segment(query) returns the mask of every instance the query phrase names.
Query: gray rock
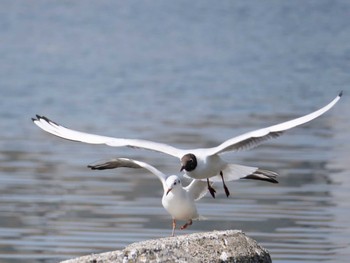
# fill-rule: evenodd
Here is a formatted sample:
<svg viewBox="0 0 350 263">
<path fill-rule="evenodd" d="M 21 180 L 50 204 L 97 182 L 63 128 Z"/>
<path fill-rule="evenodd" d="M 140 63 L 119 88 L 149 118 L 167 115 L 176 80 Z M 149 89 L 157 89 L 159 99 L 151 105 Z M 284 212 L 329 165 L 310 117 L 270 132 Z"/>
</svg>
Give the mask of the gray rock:
<svg viewBox="0 0 350 263">
<path fill-rule="evenodd" d="M 263 248 L 254 240 L 246 236 L 243 232 L 235 230 L 228 230 L 226 231 L 218 231 L 190 234 L 144 241 L 132 244 L 128 246 L 123 250 L 99 254 L 95 254 L 65 261 L 63 263 L 91 263 L 114 262 L 122 263 L 137 262 L 224 262 L 247 263 L 258 263 L 272 262 L 268 251 Z"/>
</svg>

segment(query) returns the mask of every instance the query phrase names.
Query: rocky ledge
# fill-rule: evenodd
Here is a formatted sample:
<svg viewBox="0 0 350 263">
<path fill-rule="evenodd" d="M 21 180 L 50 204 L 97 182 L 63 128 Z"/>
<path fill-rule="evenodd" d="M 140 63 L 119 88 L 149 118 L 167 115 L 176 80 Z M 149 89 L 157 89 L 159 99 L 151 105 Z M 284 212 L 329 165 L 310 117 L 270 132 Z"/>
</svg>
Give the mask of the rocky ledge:
<svg viewBox="0 0 350 263">
<path fill-rule="evenodd" d="M 95 263 L 116 262 L 120 263 L 139 262 L 224 262 L 247 263 L 258 263 L 272 262 L 268 251 L 262 247 L 254 240 L 246 236 L 243 232 L 235 230 L 229 230 L 225 231 L 218 231 L 190 234 L 145 241 L 134 243 L 121 250 L 99 254 L 95 254 L 65 261 L 63 263 Z"/>
</svg>

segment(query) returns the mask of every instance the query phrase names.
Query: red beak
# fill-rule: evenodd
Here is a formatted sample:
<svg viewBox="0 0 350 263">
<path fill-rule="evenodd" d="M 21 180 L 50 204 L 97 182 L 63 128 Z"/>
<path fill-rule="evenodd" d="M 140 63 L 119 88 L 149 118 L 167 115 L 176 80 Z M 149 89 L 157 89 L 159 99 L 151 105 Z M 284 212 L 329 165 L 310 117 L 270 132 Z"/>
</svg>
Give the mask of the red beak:
<svg viewBox="0 0 350 263">
<path fill-rule="evenodd" d="M 186 168 L 183 166 L 181 166 L 180 171 L 181 172 Z"/>
</svg>

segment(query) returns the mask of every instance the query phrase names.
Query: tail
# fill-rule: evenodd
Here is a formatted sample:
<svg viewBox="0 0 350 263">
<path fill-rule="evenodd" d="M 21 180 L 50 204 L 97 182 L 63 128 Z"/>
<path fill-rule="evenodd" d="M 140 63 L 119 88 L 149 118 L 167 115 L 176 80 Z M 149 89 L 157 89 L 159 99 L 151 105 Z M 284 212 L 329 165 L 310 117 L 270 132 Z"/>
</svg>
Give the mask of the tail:
<svg viewBox="0 0 350 263">
<path fill-rule="evenodd" d="M 251 179 L 265 181 L 272 183 L 279 183 L 276 179 L 278 175 L 277 173 L 272 171 L 260 169 L 256 167 L 252 167 L 234 164 L 229 164 L 222 170 L 224 178 L 226 182 L 235 180 L 244 179 Z M 221 176 L 219 175 L 211 178 L 211 181 L 217 181 L 221 182 L 222 180 Z"/>
</svg>

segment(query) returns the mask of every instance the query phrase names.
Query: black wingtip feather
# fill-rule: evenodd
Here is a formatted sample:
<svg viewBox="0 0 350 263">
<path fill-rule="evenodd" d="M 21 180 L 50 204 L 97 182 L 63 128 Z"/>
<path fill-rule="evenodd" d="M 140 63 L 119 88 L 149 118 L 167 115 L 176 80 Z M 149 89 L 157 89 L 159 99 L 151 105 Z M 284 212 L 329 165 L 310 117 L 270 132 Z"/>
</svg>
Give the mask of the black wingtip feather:
<svg viewBox="0 0 350 263">
<path fill-rule="evenodd" d="M 48 118 L 44 116 L 40 116 L 40 119 L 42 119 L 49 123 L 53 122 Z"/>
<path fill-rule="evenodd" d="M 51 120 L 45 116 L 41 115 L 37 115 L 36 114 L 37 118 L 38 121 L 43 120 L 50 124 L 53 124 L 57 126 L 61 126 L 59 124 Z"/>
<path fill-rule="evenodd" d="M 33 122 L 38 121 L 40 120 L 40 116 L 37 114 L 35 115 L 36 117 L 37 118 L 33 117 L 31 119 Z"/>
<path fill-rule="evenodd" d="M 91 169 L 92 170 L 103 170 L 110 169 L 112 168 L 104 167 L 106 166 L 92 165 L 88 165 L 87 167 Z"/>
<path fill-rule="evenodd" d="M 250 179 L 264 181 L 276 184 L 280 183 L 275 179 L 270 177 L 261 177 L 253 174 L 242 178 L 240 179 Z"/>
<path fill-rule="evenodd" d="M 44 118 L 44 117 L 40 115 L 36 114 L 36 118 L 32 118 L 31 117 L 32 121 L 36 122 L 34 121 L 41 121 L 39 120 Z"/>
<path fill-rule="evenodd" d="M 343 93 L 343 91 L 340 91 L 339 95 L 337 96 L 342 97 Z"/>
<path fill-rule="evenodd" d="M 99 169 L 94 166 L 90 165 L 86 166 L 92 170 L 97 170 Z"/>
<path fill-rule="evenodd" d="M 87 167 L 91 169 L 92 170 L 103 170 L 112 169 L 120 167 L 124 167 L 117 161 L 113 160 L 101 163 L 91 164 L 90 163 Z"/>
</svg>

